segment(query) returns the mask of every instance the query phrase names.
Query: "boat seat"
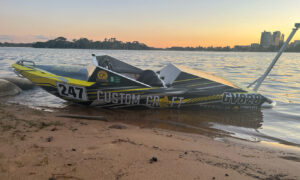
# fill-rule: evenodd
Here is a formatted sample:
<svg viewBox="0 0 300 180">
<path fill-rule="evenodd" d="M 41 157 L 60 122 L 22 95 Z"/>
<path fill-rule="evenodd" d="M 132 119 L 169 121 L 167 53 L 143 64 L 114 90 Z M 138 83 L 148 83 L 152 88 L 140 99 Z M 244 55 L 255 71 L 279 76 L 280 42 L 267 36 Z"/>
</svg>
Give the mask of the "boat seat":
<svg viewBox="0 0 300 180">
<path fill-rule="evenodd" d="M 119 73 L 123 73 L 138 74 L 142 73 L 143 70 L 126 63 L 112 57 L 105 55 L 101 56 L 96 56 L 97 61 L 99 66 L 104 67 L 115 72 Z"/>
<path fill-rule="evenodd" d="M 162 82 L 154 71 L 150 70 L 144 70 L 140 75 L 138 79 L 136 80 L 139 81 L 148 85 L 156 87 L 163 87 L 163 83 Z"/>
</svg>

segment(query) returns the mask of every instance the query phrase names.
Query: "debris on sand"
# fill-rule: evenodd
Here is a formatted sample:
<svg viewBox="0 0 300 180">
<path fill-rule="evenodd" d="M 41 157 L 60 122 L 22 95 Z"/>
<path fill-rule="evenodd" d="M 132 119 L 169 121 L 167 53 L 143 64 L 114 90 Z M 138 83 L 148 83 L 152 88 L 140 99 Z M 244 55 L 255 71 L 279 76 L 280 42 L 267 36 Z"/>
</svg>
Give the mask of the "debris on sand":
<svg viewBox="0 0 300 180">
<path fill-rule="evenodd" d="M 109 126 L 109 128 L 114 129 L 127 129 L 127 127 L 123 125 L 117 124 Z"/>
<path fill-rule="evenodd" d="M 159 147 L 157 146 L 153 146 L 153 149 L 159 149 Z"/>
<path fill-rule="evenodd" d="M 51 136 L 46 138 L 46 142 L 51 142 L 53 139 L 53 137 Z"/>
<path fill-rule="evenodd" d="M 157 157 L 152 157 L 149 161 L 149 163 L 157 162 L 158 161 Z"/>
</svg>

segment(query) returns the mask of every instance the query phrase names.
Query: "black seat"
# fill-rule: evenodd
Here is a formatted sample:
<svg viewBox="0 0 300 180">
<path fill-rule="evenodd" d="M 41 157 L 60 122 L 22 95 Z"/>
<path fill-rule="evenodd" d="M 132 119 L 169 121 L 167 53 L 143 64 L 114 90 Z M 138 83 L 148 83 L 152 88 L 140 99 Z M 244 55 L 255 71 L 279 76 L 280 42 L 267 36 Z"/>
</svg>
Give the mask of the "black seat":
<svg viewBox="0 0 300 180">
<path fill-rule="evenodd" d="M 136 80 L 139 81 L 148 85 L 158 87 L 162 87 L 163 85 L 162 81 L 159 78 L 154 71 L 150 70 L 144 70 L 140 75 L 138 79 Z"/>
<path fill-rule="evenodd" d="M 143 70 L 126 63 L 112 57 L 105 55 L 101 56 L 96 56 L 96 58 L 98 62 L 99 66 L 107 68 L 115 72 L 120 73 L 127 73 L 138 74 L 142 73 Z"/>
</svg>

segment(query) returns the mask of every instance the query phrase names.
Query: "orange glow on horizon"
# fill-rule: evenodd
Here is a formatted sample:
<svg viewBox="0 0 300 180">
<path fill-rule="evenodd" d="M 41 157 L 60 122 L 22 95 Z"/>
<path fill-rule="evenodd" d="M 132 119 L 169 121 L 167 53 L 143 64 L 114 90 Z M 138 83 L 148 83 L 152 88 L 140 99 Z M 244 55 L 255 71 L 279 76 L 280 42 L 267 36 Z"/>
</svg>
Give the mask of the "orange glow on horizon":
<svg viewBox="0 0 300 180">
<path fill-rule="evenodd" d="M 185 46 L 197 47 L 220 46 L 249 45 L 252 43 L 259 43 L 261 34 L 264 30 L 273 32 L 280 31 L 285 34 L 285 40 L 290 33 L 295 23 L 300 21 L 300 0 L 292 0 L 285 4 L 282 0 L 250 0 L 246 1 L 230 0 L 222 1 L 218 0 L 202 1 L 192 0 L 188 2 L 177 0 L 155 0 L 147 1 L 131 0 L 127 1 L 119 0 L 110 1 L 98 0 L 94 0 L 88 3 L 84 1 L 76 0 L 70 0 L 60 1 L 56 0 L 48 1 L 32 0 L 28 1 L 12 0 L 5 0 L 1 2 L 0 11 L 0 42 L 30 42 L 43 41 L 61 36 L 65 37 L 70 40 L 83 37 L 95 41 L 102 41 L 106 38 L 114 37 L 121 41 L 126 42 L 138 41 L 152 47 L 163 48 L 175 46 Z M 292 40 L 300 40 L 300 32 L 298 32 Z"/>
<path fill-rule="evenodd" d="M 61 36 L 66 37 L 70 42 L 74 39 L 85 38 L 95 41 L 102 41 L 106 38 L 115 38 L 120 41 L 124 42 L 128 42 L 137 41 L 145 44 L 150 47 L 160 48 L 175 47 L 175 46 L 182 47 L 199 47 L 197 46 L 208 47 L 212 46 L 215 47 L 223 47 L 228 46 L 233 47 L 236 45 L 251 45 L 251 43 L 259 43 L 262 30 L 259 32 L 252 33 L 250 32 L 238 34 L 237 33 L 233 34 L 234 36 L 224 35 L 221 33 L 216 32 L 216 35 L 199 36 L 198 34 L 194 35 L 190 34 L 189 36 L 179 35 L 170 36 L 161 34 L 154 36 L 146 36 L 135 34 L 130 34 L 122 35 L 124 34 L 117 35 L 108 33 L 105 35 L 100 35 L 96 34 L 83 33 L 83 35 L 79 35 L 66 33 L 61 33 L 53 34 L 46 36 L 49 39 L 36 40 L 28 36 L 17 36 L 17 40 L 11 41 L 0 41 L 1 42 L 32 43 L 30 42 L 45 41 L 56 38 Z M 300 32 L 294 36 L 291 42 L 295 40 L 300 40 Z M 285 33 L 285 41 L 290 32 L 286 31 L 289 33 Z M 270 30 L 266 31 L 274 32 Z M 67 34 L 69 35 L 62 35 Z"/>
</svg>

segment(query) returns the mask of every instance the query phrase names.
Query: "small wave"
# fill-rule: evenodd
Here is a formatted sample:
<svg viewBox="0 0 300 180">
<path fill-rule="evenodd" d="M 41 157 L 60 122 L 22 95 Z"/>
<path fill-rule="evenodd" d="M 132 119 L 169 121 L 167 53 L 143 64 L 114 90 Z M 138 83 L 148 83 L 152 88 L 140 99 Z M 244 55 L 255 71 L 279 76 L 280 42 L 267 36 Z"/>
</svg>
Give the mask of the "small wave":
<svg viewBox="0 0 300 180">
<path fill-rule="evenodd" d="M 270 77 L 290 77 L 294 75 L 286 74 L 269 74 Z"/>
<path fill-rule="evenodd" d="M 245 68 L 247 66 L 224 66 L 224 68 L 231 68 L 235 69 L 240 68 Z"/>
<path fill-rule="evenodd" d="M 255 142 L 265 141 L 270 142 L 275 142 L 287 145 L 300 146 L 299 142 L 293 142 L 293 140 L 289 139 L 287 140 L 273 136 L 268 135 L 259 131 L 259 130 L 249 128 L 239 127 L 234 126 L 224 125 L 213 123 L 211 125 L 212 129 L 213 128 L 227 132 L 233 137 L 250 141 Z"/>
<path fill-rule="evenodd" d="M 269 109 L 275 107 L 277 103 L 275 102 L 277 101 L 273 101 L 273 102 L 269 104 L 270 103 L 266 103 L 262 104 L 262 106 L 261 107 L 265 109 Z"/>
</svg>

